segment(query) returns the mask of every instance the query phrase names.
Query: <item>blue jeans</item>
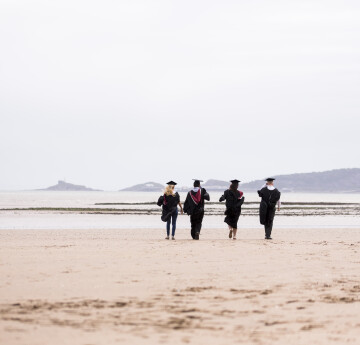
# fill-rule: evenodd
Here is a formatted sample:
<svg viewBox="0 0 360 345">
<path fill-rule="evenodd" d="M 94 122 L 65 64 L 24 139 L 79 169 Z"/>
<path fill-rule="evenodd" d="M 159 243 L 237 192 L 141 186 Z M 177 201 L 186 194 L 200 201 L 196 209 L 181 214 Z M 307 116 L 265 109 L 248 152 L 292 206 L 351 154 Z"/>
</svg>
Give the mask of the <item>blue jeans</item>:
<svg viewBox="0 0 360 345">
<path fill-rule="evenodd" d="M 176 224 L 176 222 L 178 214 L 178 209 L 176 206 L 176 209 L 171 216 L 171 218 L 167 221 L 166 228 L 167 232 L 167 236 L 169 236 L 170 232 L 170 224 L 172 221 L 172 236 L 175 236 Z"/>
</svg>

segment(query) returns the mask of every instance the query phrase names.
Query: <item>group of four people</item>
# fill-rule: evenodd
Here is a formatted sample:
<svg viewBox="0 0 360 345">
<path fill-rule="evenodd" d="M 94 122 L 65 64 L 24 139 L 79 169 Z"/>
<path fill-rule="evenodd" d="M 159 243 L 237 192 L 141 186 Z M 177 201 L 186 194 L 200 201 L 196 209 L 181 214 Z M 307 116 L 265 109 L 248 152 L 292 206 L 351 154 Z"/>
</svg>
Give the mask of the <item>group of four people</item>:
<svg viewBox="0 0 360 345">
<path fill-rule="evenodd" d="M 180 208 L 181 214 L 186 213 L 190 216 L 191 230 L 191 237 L 195 240 L 199 240 L 199 237 L 202 225 L 202 221 L 204 216 L 205 200 L 210 201 L 210 197 L 205 188 L 201 187 L 201 180 L 195 179 L 193 185 L 193 189 L 188 192 L 186 198 L 183 209 L 181 204 L 179 194 L 174 190 L 177 183 L 173 181 L 168 181 L 164 194 L 159 197 L 157 205 L 162 207 L 162 214 L 161 218 L 166 224 L 167 235 L 165 239 L 170 239 L 170 227 L 172 227 L 171 238 L 175 241 L 176 222 L 178 214 L 178 205 Z M 265 239 L 271 239 L 271 235 L 276 208 L 277 204 L 280 211 L 280 199 L 281 193 L 273 185 L 274 178 L 267 178 L 265 183 L 257 193 L 261 199 L 259 212 L 260 216 L 260 223 L 265 227 Z M 238 190 L 240 180 L 235 179 L 230 181 L 231 183 L 229 189 L 225 190 L 219 201 L 226 201 L 226 207 L 224 222 L 228 224 L 229 230 L 229 238 L 236 240 L 237 229 L 237 225 L 241 212 L 241 208 L 245 200 L 244 193 Z"/>
</svg>

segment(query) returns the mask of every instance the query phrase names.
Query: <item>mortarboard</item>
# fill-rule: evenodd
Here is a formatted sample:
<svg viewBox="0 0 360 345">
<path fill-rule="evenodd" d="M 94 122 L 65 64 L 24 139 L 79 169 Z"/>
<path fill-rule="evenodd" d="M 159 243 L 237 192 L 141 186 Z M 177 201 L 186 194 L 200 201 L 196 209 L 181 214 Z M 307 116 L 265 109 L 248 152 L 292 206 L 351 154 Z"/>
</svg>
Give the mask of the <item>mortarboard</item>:
<svg viewBox="0 0 360 345">
<path fill-rule="evenodd" d="M 168 185 L 175 185 L 173 186 L 177 185 L 177 183 L 171 180 L 172 181 L 167 182 Z"/>
</svg>

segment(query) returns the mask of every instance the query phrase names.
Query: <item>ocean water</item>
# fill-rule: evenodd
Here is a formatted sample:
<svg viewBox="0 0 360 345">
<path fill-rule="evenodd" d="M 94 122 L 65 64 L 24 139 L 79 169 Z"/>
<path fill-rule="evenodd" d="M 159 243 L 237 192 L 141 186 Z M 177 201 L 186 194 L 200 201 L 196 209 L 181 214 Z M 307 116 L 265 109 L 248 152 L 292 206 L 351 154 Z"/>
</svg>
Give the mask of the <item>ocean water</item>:
<svg viewBox="0 0 360 345">
<path fill-rule="evenodd" d="M 155 192 L 70 192 L 44 191 L 16 191 L 12 192 L 0 192 L 0 208 L 44 207 L 95 207 L 95 203 L 133 203 L 156 202 L 161 193 Z M 328 202 L 351 203 L 360 203 L 360 194 L 344 194 L 322 193 L 282 193 L 281 202 Z M 244 193 L 246 202 L 258 202 L 259 200 L 257 193 Z M 216 192 L 210 192 L 211 201 L 217 201 L 222 193 Z M 180 193 L 181 202 L 185 201 L 186 193 Z"/>
<path fill-rule="evenodd" d="M 56 208 L 68 208 L 72 207 L 83 208 L 120 208 L 125 207 L 120 205 L 95 205 L 99 203 L 139 203 L 156 202 L 161 193 L 119 192 L 61 192 L 39 191 L 26 191 L 22 192 L 0 192 L 0 229 L 95 229 L 150 228 L 157 229 L 164 228 L 165 224 L 161 220 L 159 215 L 144 215 L 96 214 L 68 213 L 45 211 L 4 211 L 3 209 L 47 207 Z M 359 203 L 359 208 L 355 208 L 355 214 L 350 215 L 302 216 L 282 216 L 280 212 L 275 219 L 275 227 L 296 229 L 301 228 L 360 228 L 360 198 L 360 194 L 289 193 L 282 193 L 282 202 L 297 202 L 302 203 L 307 202 L 311 203 L 318 202 Z M 203 228 L 226 228 L 226 224 L 223 222 L 224 216 L 220 215 L 205 215 Z M 244 215 L 240 218 L 238 227 L 258 229 L 262 229 L 257 216 Z M 178 229 L 189 229 L 189 217 L 184 215 L 178 217 Z M 256 193 L 245 193 L 246 202 L 258 202 L 259 198 Z M 157 208 L 157 205 L 126 205 L 126 208 Z M 222 193 L 210 193 L 212 201 L 217 201 Z M 224 208 L 224 205 L 212 205 L 213 208 Z M 181 201 L 184 201 L 185 193 L 181 193 Z M 251 207 L 257 207 L 253 203 Z M 248 207 L 245 202 L 244 208 Z"/>
</svg>

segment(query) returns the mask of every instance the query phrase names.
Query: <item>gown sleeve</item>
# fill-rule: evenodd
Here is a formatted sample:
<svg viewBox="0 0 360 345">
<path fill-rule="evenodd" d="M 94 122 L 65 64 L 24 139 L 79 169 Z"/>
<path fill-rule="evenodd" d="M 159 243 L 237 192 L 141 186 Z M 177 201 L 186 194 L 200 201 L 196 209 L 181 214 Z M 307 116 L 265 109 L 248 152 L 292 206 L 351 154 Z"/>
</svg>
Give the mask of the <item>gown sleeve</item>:
<svg viewBox="0 0 360 345">
<path fill-rule="evenodd" d="M 227 193 L 228 195 L 227 191 L 228 192 L 226 189 L 221 197 L 220 196 L 219 202 L 225 201 L 227 198 Z"/>
<path fill-rule="evenodd" d="M 157 204 L 158 206 L 162 206 L 164 201 L 164 196 L 163 195 L 159 197 Z"/>
<path fill-rule="evenodd" d="M 189 213 L 190 211 L 190 206 L 189 202 L 190 204 L 189 197 L 190 199 L 189 194 L 188 192 L 186 199 L 184 203 L 183 211 L 188 214 L 191 214 Z"/>
<path fill-rule="evenodd" d="M 277 189 L 278 194 L 277 192 L 277 203 L 281 202 L 280 201 L 281 194 Z"/>
<path fill-rule="evenodd" d="M 263 188 L 267 187 L 266 186 L 266 184 L 265 184 L 257 191 L 259 196 L 259 197 L 263 197 L 263 193 L 262 192 Z"/>
<path fill-rule="evenodd" d="M 205 188 L 203 188 L 204 195 L 203 193 L 204 200 L 210 201 L 210 197 L 209 193 L 207 193 Z"/>
</svg>

